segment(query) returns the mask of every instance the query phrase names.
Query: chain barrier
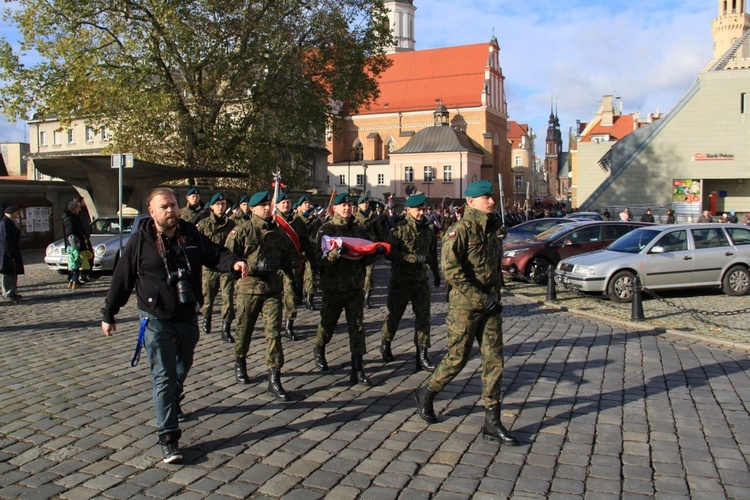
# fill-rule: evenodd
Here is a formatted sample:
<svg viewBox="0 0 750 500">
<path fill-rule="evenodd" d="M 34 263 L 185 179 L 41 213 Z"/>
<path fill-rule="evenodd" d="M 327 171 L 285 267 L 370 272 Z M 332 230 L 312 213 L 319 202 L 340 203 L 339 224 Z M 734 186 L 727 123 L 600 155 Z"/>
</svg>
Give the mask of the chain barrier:
<svg viewBox="0 0 750 500">
<path fill-rule="evenodd" d="M 728 316 L 726 317 L 750 313 L 750 307 L 744 309 L 732 311 L 712 311 L 689 308 L 676 303 L 675 302 L 662 297 L 647 288 L 642 286 L 642 291 L 646 293 L 658 301 L 675 308 L 681 311 L 695 315 L 719 317 Z"/>
</svg>

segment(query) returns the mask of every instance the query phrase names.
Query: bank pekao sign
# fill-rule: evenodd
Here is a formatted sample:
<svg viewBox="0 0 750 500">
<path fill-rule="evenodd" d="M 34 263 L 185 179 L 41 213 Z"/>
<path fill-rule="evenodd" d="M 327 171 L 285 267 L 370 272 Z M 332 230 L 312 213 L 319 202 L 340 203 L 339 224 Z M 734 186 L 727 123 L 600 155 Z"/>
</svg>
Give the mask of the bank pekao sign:
<svg viewBox="0 0 750 500">
<path fill-rule="evenodd" d="M 734 160 L 734 154 L 730 153 L 703 153 L 695 152 L 692 158 L 692 161 L 729 161 Z"/>
</svg>

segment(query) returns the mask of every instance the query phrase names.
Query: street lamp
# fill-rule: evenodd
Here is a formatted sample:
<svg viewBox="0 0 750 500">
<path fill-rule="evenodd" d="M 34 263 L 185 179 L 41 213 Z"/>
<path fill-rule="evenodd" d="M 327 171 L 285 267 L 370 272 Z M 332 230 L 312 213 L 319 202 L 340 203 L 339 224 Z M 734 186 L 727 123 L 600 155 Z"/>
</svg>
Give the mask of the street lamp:
<svg viewBox="0 0 750 500">
<path fill-rule="evenodd" d="M 425 184 L 427 184 L 427 204 L 429 207 L 430 203 L 430 187 L 434 177 L 434 171 L 433 167 L 429 167 L 429 170 L 426 170 L 425 173 L 429 172 L 429 176 L 428 174 L 426 181 L 425 179 Z"/>
<path fill-rule="evenodd" d="M 357 154 L 357 150 L 355 148 L 351 148 L 348 153 L 347 163 L 348 167 L 347 174 L 347 193 L 351 193 L 350 178 L 350 173 L 351 159 L 352 153 Z"/>
<path fill-rule="evenodd" d="M 367 171 L 368 165 L 364 163 L 363 164 L 363 194 L 364 196 L 367 192 Z"/>
</svg>

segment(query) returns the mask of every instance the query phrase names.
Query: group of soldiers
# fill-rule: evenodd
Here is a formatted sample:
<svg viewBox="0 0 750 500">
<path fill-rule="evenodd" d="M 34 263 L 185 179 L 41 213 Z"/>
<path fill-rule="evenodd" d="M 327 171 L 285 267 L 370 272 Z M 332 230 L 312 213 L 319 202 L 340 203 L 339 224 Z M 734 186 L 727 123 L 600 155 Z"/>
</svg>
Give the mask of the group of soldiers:
<svg viewBox="0 0 750 500">
<path fill-rule="evenodd" d="M 293 204 L 285 192 L 260 191 L 240 199 L 238 212 L 228 215 L 226 195 L 216 192 L 210 199 L 208 215 L 197 222 L 197 229 L 213 242 L 222 245 L 248 263 L 249 275 L 238 280 L 207 268 L 203 270 L 202 332 L 211 333 L 212 311 L 217 293 L 222 290 L 222 339 L 234 344 L 234 374 L 238 383 L 250 384 L 246 360 L 252 333 L 260 313 L 263 317 L 268 370 L 268 393 L 285 402 L 291 398 L 280 382 L 284 358 L 281 337 L 282 327 L 289 340 L 298 340 L 293 328 L 299 303 L 312 309 L 317 288 L 322 294 L 320 317 L 312 354 L 316 368 L 326 373 L 329 369 L 325 349 L 344 310 L 351 354 L 351 384 L 372 385 L 362 366 L 366 348 L 363 324 L 364 309 L 371 307 L 375 262 L 382 255 L 392 264 L 387 299 L 387 315 L 382 328 L 379 352 L 384 363 L 395 360 L 390 346 L 409 302 L 414 312 L 415 369 L 431 372 L 429 379 L 414 395 L 420 416 L 428 423 L 438 422 L 433 407 L 433 397 L 465 367 L 475 338 L 479 344 L 482 361 L 482 395 L 487 409 L 483 437 L 513 446 L 519 442 L 499 423 L 501 379 L 503 368 L 500 292 L 501 222 L 494 210 L 491 182 L 477 180 L 466 189 L 466 206 L 459 221 L 443 232 L 442 263 L 450 309 L 447 319 L 448 351 L 437 367 L 429 360 L 431 295 L 428 269 L 435 288 L 441 285 L 436 231 L 427 215 L 425 194 L 415 193 L 405 201 L 405 216 L 386 231 L 381 215 L 370 209 L 370 201 L 365 194 L 355 202 L 349 193 L 338 194 L 331 202 L 329 219 L 322 221 L 310 209 L 310 201 L 304 195 Z M 180 211 L 182 219 L 195 222 L 202 209 L 197 187 L 187 192 L 187 205 Z M 231 325 L 237 316 L 236 338 L 231 335 Z"/>
</svg>

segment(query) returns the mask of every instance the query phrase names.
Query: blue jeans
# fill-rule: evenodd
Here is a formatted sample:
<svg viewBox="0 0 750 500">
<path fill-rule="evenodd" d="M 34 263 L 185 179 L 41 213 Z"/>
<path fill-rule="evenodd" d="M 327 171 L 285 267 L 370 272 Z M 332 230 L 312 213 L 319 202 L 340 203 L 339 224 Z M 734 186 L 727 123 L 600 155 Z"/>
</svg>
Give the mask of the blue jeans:
<svg viewBox="0 0 750 500">
<path fill-rule="evenodd" d="M 153 387 L 153 402 L 156 415 L 157 434 L 160 441 L 180 439 L 180 433 L 177 415 L 177 403 L 183 391 L 184 382 L 193 363 L 194 351 L 199 339 L 197 318 L 184 322 L 160 320 L 143 311 L 139 311 L 141 319 L 149 318 L 145 333 L 144 344 L 149 361 Z"/>
</svg>

